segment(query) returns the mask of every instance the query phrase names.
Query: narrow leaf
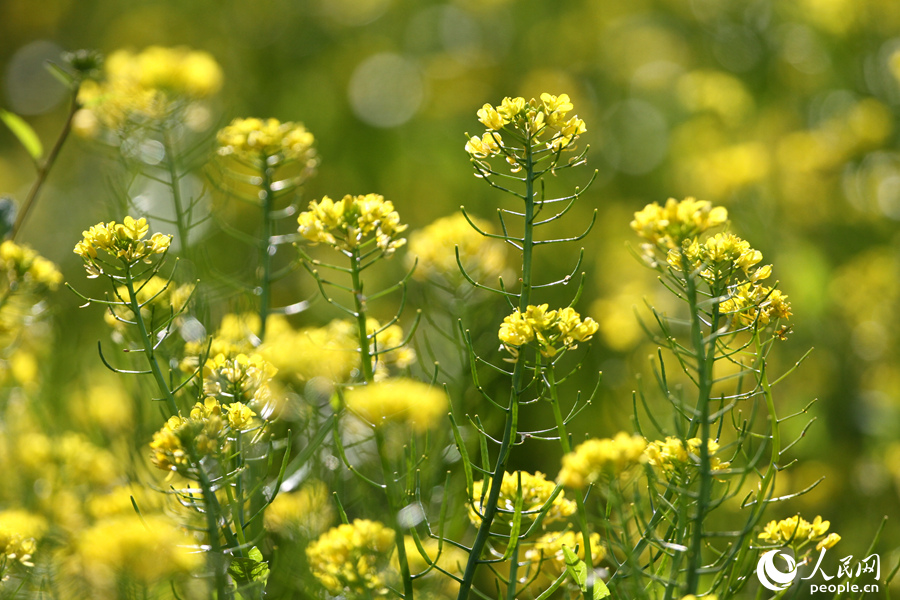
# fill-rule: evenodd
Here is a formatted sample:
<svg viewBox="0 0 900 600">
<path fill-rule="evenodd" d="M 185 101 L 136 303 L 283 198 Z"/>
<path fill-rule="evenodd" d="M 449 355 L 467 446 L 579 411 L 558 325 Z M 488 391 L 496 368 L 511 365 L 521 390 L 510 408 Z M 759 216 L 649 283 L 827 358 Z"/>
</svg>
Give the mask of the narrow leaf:
<svg viewBox="0 0 900 600">
<path fill-rule="evenodd" d="M 6 125 L 19 141 L 34 161 L 38 161 L 43 153 L 43 148 L 40 140 L 31 126 L 20 117 L 6 110 L 0 109 L 0 118 Z"/>
<path fill-rule="evenodd" d="M 587 577 L 588 573 L 586 564 L 571 549 L 564 545 L 563 550 L 565 556 L 567 572 L 571 575 L 574 581 L 578 584 L 582 591 L 587 591 Z M 593 600 L 600 600 L 611 595 L 609 590 L 605 583 L 599 578 L 595 577 L 593 581 Z"/>
</svg>

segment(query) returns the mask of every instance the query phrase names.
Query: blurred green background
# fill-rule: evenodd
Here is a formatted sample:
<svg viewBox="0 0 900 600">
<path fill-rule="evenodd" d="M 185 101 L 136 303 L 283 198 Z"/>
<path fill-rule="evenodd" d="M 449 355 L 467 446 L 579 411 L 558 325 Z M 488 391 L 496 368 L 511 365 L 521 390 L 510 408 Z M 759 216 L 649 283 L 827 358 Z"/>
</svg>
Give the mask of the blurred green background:
<svg viewBox="0 0 900 600">
<path fill-rule="evenodd" d="M 496 104 L 505 96 L 568 93 L 587 126 L 588 166 L 599 171 L 597 182 L 558 230 L 574 236 L 596 207 L 599 223 L 584 243 L 588 276 L 579 309 L 602 324 L 584 371 L 604 371 L 600 397 L 574 433 L 600 436 L 631 428 L 631 393 L 655 350 L 638 326 L 634 311 L 646 299 L 662 309 L 672 304 L 664 291 L 629 253 L 626 243 L 638 244 L 627 223 L 648 202 L 693 195 L 729 207 L 733 230 L 761 250 L 793 305 L 793 335 L 775 351 L 778 370 L 788 367 L 812 347 L 813 353 L 776 393 L 782 415 L 798 411 L 817 399 L 808 416 L 817 420 L 794 452 L 799 464 L 784 473 L 784 492 L 796 491 L 825 476 L 816 490 L 772 512 L 772 517 L 822 514 L 846 540 L 845 553 L 861 556 L 884 514 L 890 517 L 881 547 L 884 570 L 896 562 L 887 552 L 900 544 L 900 234 L 900 156 L 895 120 L 900 111 L 900 4 L 894 0 L 635 0 L 630 2 L 507 0 L 260 0 L 254 1 L 0 0 L 1 106 L 25 116 L 49 146 L 64 119 L 63 90 L 40 66 L 63 50 L 185 45 L 210 52 L 222 66 L 226 82 L 213 104 L 216 128 L 241 115 L 302 121 L 316 137 L 321 165 L 300 203 L 323 196 L 377 192 L 392 200 L 406 223 L 417 229 L 464 206 L 487 219 L 505 199 L 474 178 L 464 150 L 464 132 L 481 133 L 474 112 L 485 102 Z M 69 280 L 84 286 L 80 263 L 71 250 L 83 229 L 97 221 L 122 218 L 112 210 L 111 164 L 87 141 L 72 138 L 19 239 L 59 264 Z M 80 376 L 98 338 L 108 336 L 98 315 L 78 311 L 76 297 L 61 289 L 51 300 L 57 319 L 54 380 L 41 395 L 46 398 Z M 9 132 L 0 128 L 0 191 L 23 199 L 34 175 L 28 159 Z M 539 253 L 538 270 L 548 282 L 570 271 L 574 251 Z M 204 243 L 207 252 L 241 268 L 241 255 L 211 228 Z M 280 290 L 285 304 L 314 294 L 312 283 L 299 275 L 293 288 Z M 555 475 L 558 456 L 544 453 L 515 461 Z M 565 192 L 589 179 L 588 168 L 559 174 L 556 191 Z M 544 300 L 563 304 L 573 293 L 573 285 Z"/>
</svg>

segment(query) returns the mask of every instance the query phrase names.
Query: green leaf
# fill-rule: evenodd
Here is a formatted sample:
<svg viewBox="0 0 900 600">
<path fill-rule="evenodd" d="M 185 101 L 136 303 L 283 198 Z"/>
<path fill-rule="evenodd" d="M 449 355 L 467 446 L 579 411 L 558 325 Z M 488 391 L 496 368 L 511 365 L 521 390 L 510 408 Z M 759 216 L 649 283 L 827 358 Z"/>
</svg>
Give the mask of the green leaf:
<svg viewBox="0 0 900 600">
<path fill-rule="evenodd" d="M 21 117 L 0 108 L 0 120 L 2 120 L 19 141 L 35 162 L 39 160 L 43 153 L 42 143 L 33 129 Z"/>
<path fill-rule="evenodd" d="M 579 558 L 571 549 L 564 545 L 562 546 L 566 562 L 566 567 L 567 571 L 578 585 L 582 591 L 587 591 L 587 568 L 585 562 Z M 596 576 L 593 581 L 593 600 L 599 600 L 610 596 L 610 592 L 604 582 Z"/>
<path fill-rule="evenodd" d="M 231 563 L 228 568 L 228 572 L 238 585 L 261 581 L 265 581 L 269 573 L 269 568 L 267 563 L 263 559 L 262 553 L 254 546 L 249 551 L 247 557 L 233 557 Z"/>
<path fill-rule="evenodd" d="M 72 89 L 74 82 L 72 75 L 55 63 L 48 61 L 44 65 L 48 72 L 68 89 Z"/>
</svg>

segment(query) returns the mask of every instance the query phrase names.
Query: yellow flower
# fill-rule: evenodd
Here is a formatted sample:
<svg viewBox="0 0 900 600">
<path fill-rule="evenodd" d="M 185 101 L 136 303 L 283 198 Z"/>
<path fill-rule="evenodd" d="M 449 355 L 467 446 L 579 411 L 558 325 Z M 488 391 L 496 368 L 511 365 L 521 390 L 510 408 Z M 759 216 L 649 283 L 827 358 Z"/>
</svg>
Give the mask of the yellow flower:
<svg viewBox="0 0 900 600">
<path fill-rule="evenodd" d="M 104 67 L 104 82 L 86 80 L 79 90 L 79 103 L 84 107 L 75 116 L 76 131 L 84 135 L 95 135 L 101 125 L 124 133 L 127 124 L 142 125 L 145 119 L 157 120 L 171 117 L 177 111 L 185 111 L 197 101 L 215 94 L 222 85 L 222 70 L 212 56 L 205 52 L 191 50 L 183 47 L 171 48 L 152 46 L 137 54 L 123 50 L 115 51 L 107 57 Z M 189 125 L 193 123 L 188 119 L 184 120 Z"/>
<path fill-rule="evenodd" d="M 669 436 L 663 441 L 655 441 L 648 443 L 644 455 L 649 464 L 669 475 L 676 467 L 688 465 L 698 466 L 700 462 L 700 448 L 702 441 L 698 438 L 688 439 L 686 447 L 680 438 Z M 707 443 L 711 471 L 726 470 L 730 465 L 728 461 L 723 461 L 715 455 L 719 448 L 719 444 L 710 438 Z"/>
<path fill-rule="evenodd" d="M 477 117 L 487 130 L 480 138 L 476 136 L 470 137 L 465 147 L 467 153 L 476 159 L 483 160 L 500 154 L 502 149 L 513 173 L 520 171 L 527 156 L 521 148 L 505 147 L 498 131 L 505 128 L 517 140 L 524 138 L 533 152 L 547 152 L 542 148 L 533 147 L 539 144 L 557 153 L 570 148 L 573 141 L 587 131 L 584 121 L 576 116 L 568 116 L 574 107 L 566 93 L 558 96 L 543 93 L 540 100 L 526 100 L 522 97 L 505 97 L 498 108 L 487 103 L 477 111 Z"/>
<path fill-rule="evenodd" d="M 241 431 L 250 429 L 253 422 L 253 417 L 257 415 L 247 406 L 240 402 L 236 402 L 223 407 L 227 414 L 227 418 L 229 425 L 233 431 Z"/>
<path fill-rule="evenodd" d="M 558 481 L 567 488 L 582 489 L 595 482 L 605 473 L 615 476 L 633 466 L 645 461 L 644 452 L 647 446 L 647 441 L 639 435 L 631 436 L 624 432 L 620 432 L 613 438 L 591 439 L 577 446 L 574 450 L 563 457 Z"/>
<path fill-rule="evenodd" d="M 287 122 L 283 123 L 276 119 L 238 118 L 217 133 L 218 154 L 224 156 L 232 156 L 254 165 L 272 166 L 273 162 L 277 164 L 289 161 L 298 161 L 311 170 L 316 164 L 316 153 L 313 147 L 314 137 L 301 123 Z"/>
<path fill-rule="evenodd" d="M 722 207 L 713 207 L 709 201 L 699 201 L 691 197 L 679 202 L 673 198 L 668 199 L 664 208 L 655 202 L 636 213 L 630 225 L 640 236 L 646 239 L 652 244 L 669 249 L 680 247 L 684 241 L 700 234 L 713 227 L 723 224 L 727 219 L 727 210 Z"/>
<path fill-rule="evenodd" d="M 224 402 L 229 403 L 240 402 L 262 406 L 271 398 L 270 383 L 278 370 L 258 353 L 245 354 L 240 353 L 233 356 L 219 354 L 207 360 L 204 366 L 204 392 L 209 395 L 221 397 Z"/>
<path fill-rule="evenodd" d="M 352 594 L 361 596 L 366 594 L 387 595 L 392 572 L 388 569 L 395 542 L 395 532 L 377 521 L 356 519 L 350 524 L 343 524 L 327 531 L 307 547 L 306 552 L 311 572 L 327 591 L 336 595 Z"/>
<path fill-rule="evenodd" d="M 74 544 L 74 560 L 80 574 L 88 580 L 98 597 L 110 597 L 123 577 L 132 578 L 146 585 L 170 580 L 174 576 L 192 574 L 204 565 L 203 554 L 196 542 L 180 529 L 173 526 L 169 518 L 161 515 L 135 515 L 132 510 L 131 514 L 106 519 L 79 534 Z"/>
<path fill-rule="evenodd" d="M 144 240 L 149 228 L 145 218 L 135 219 L 127 215 L 121 225 L 114 222 L 100 223 L 83 232 L 83 239 L 74 247 L 74 252 L 83 258 L 85 268 L 89 276 L 96 277 L 103 272 L 103 266 L 99 261 L 98 250 L 102 251 L 130 266 L 140 261 L 150 262 L 152 255 L 165 254 L 171 242 L 171 236 L 155 233 L 150 240 Z"/>
<path fill-rule="evenodd" d="M 397 235 L 407 229 L 407 225 L 400 223 L 399 215 L 394 209 L 393 204 L 376 193 L 357 196 L 346 195 L 339 203 L 326 196 L 320 201 L 311 201 L 309 209 L 298 216 L 299 232 L 312 243 L 324 243 L 345 251 L 354 251 L 367 241 L 366 238 L 371 235 L 384 255 L 389 256 L 407 241 Z"/>
<path fill-rule="evenodd" d="M 574 552 L 577 547 L 577 555 L 581 560 L 585 560 L 584 541 L 581 533 L 567 530 L 563 532 L 549 532 L 541 536 L 525 553 L 525 558 L 532 564 L 534 568 L 539 569 L 543 579 L 553 581 L 566 571 L 566 561 L 563 546 L 567 547 Z M 591 554 L 593 566 L 599 564 L 606 554 L 605 549 L 601 544 L 601 539 L 599 533 L 591 533 L 589 537 L 591 548 Z"/>
<path fill-rule="evenodd" d="M 456 254 L 458 250 L 459 259 L 466 271 L 471 277 L 483 280 L 496 278 L 506 267 L 506 252 L 502 242 L 483 236 L 470 226 L 466 218 L 461 213 L 452 216 L 441 218 L 410 236 L 407 261 L 410 266 L 417 259 L 417 268 L 413 275 L 416 279 L 439 278 L 455 283 L 461 283 L 462 276 L 457 263 Z M 473 223 L 482 231 L 489 233 L 493 232 L 490 224 L 480 219 L 472 218 Z"/>
<path fill-rule="evenodd" d="M 495 131 L 488 131 L 483 134 L 481 138 L 477 136 L 472 136 L 465 146 L 465 151 L 475 158 L 482 159 L 492 157 L 500 153 L 500 149 L 503 141 L 499 133 Z"/>
<path fill-rule="evenodd" d="M 447 398 L 441 390 L 420 382 L 403 378 L 395 378 L 349 389 L 345 397 L 347 407 L 354 413 L 375 426 L 379 426 L 386 422 L 394 422 L 406 424 L 421 432 L 434 428 L 448 410 Z"/>
<path fill-rule="evenodd" d="M 226 433 L 222 416 L 222 407 L 215 398 L 207 397 L 203 403 L 196 403 L 190 413 L 190 417 L 172 416 L 160 430 L 154 433 L 150 446 L 152 463 L 162 470 L 175 471 L 189 466 L 190 448 L 193 447 L 200 456 L 218 454 L 224 446 Z"/>
<path fill-rule="evenodd" d="M 330 492 L 322 482 L 314 481 L 305 484 L 301 489 L 291 492 L 281 492 L 267 508 L 264 515 L 264 522 L 267 530 L 289 538 L 299 536 L 305 538 L 317 537 L 333 521 L 334 511 Z"/>
<path fill-rule="evenodd" d="M 44 258 L 27 246 L 18 245 L 9 239 L 0 243 L 0 267 L 5 273 L 8 283 L 7 288 L 37 293 L 46 289 L 55 290 L 62 281 L 62 275 L 52 262 Z"/>
<path fill-rule="evenodd" d="M 790 545 L 799 548 L 809 542 L 818 542 L 816 550 L 833 547 L 842 538 L 836 533 L 827 534 L 830 525 L 829 521 L 822 520 L 821 516 L 816 516 L 812 524 L 798 515 L 779 521 L 770 521 L 764 528 L 763 532 L 757 535 L 759 539 L 781 546 Z"/>
<path fill-rule="evenodd" d="M 522 531 L 526 530 L 530 524 L 535 522 L 541 511 L 550 499 L 556 487 L 552 481 L 548 481 L 542 472 L 537 472 L 533 474 L 523 471 L 504 474 L 498 501 L 498 512 L 494 522 L 511 526 L 515 509 L 516 498 L 519 491 L 519 483 L 521 478 L 521 493 L 523 498 L 522 513 Z M 576 503 L 565 498 L 564 493 L 561 489 L 549 506 L 541 524 L 546 525 L 556 521 L 565 519 L 576 512 Z M 473 486 L 473 503 L 469 508 L 468 515 L 471 522 L 477 526 L 481 524 L 482 502 L 482 494 L 486 496 L 488 491 L 484 487 L 484 481 L 476 481 Z"/>
<path fill-rule="evenodd" d="M 477 111 L 477 115 L 479 120 L 488 130 L 495 131 L 500 129 L 510 121 L 509 116 L 501 115 L 491 104 L 485 103 L 482 108 Z"/>
<path fill-rule="evenodd" d="M 576 343 L 590 340 L 599 328 L 598 324 L 589 317 L 583 320 L 575 310 L 569 307 L 557 310 L 548 310 L 548 305 L 529 305 L 523 314 L 517 310 L 505 318 L 497 335 L 510 352 L 517 355 L 516 348 L 536 340 L 539 351 L 544 357 L 554 357 L 561 348 L 574 348 Z"/>
<path fill-rule="evenodd" d="M 36 541 L 41 538 L 47 529 L 47 522 L 41 517 L 23 510 L 13 509 L 0 512 L 0 553 L 2 553 L 3 561 L 16 561 L 26 566 L 34 566 L 30 561 L 36 549 Z M 2 573 L 2 566 L 0 566 L 0 573 Z"/>
</svg>

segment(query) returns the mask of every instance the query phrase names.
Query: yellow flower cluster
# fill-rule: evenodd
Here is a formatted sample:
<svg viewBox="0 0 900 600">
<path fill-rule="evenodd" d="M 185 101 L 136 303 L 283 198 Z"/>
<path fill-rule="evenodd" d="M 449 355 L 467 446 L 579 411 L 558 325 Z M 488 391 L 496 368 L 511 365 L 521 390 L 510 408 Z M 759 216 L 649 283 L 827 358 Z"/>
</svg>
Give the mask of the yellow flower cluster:
<svg viewBox="0 0 900 600">
<path fill-rule="evenodd" d="M 759 539 L 781 546 L 790 545 L 799 547 L 809 542 L 817 542 L 816 549 L 831 548 L 842 539 L 837 533 L 827 534 L 830 525 L 830 521 L 823 521 L 820 516 L 816 516 L 812 524 L 799 516 L 795 516 L 779 521 L 770 521 L 765 527 L 763 532 L 758 535 Z"/>
<path fill-rule="evenodd" d="M 686 445 L 680 438 L 669 436 L 663 441 L 655 441 L 648 443 L 645 452 L 646 461 L 652 466 L 668 474 L 678 467 L 686 465 L 699 466 L 701 441 L 698 437 L 687 440 Z M 719 448 L 719 443 L 709 438 L 707 445 L 711 471 L 717 471 L 727 469 L 730 465 L 728 461 L 723 461 L 715 455 Z"/>
<path fill-rule="evenodd" d="M 41 256 L 29 247 L 19 245 L 9 240 L 0 243 L 0 268 L 5 273 L 6 281 L 6 286 L 11 292 L 22 291 L 31 291 L 36 292 L 46 289 L 55 290 L 62 281 L 62 276 L 54 264 Z"/>
<path fill-rule="evenodd" d="M 405 244 L 407 240 L 396 236 L 407 229 L 407 225 L 400 223 L 399 215 L 394 209 L 392 202 L 385 200 L 383 196 L 375 194 L 353 196 L 347 195 L 337 202 L 326 196 L 320 201 L 311 201 L 309 209 L 298 216 L 299 232 L 308 240 L 314 243 L 323 243 L 347 252 L 355 251 L 366 241 L 366 236 L 373 235 L 377 246 L 384 254 L 389 256 L 398 248 Z"/>
<path fill-rule="evenodd" d="M 146 585 L 168 581 L 174 576 L 192 574 L 204 565 L 204 556 L 196 542 L 179 528 L 174 527 L 168 517 L 152 514 L 138 515 L 132 514 L 106 519 L 79 534 L 75 543 L 72 570 L 83 576 L 100 597 L 115 597 L 116 584 L 122 582 L 124 577 L 132 578 Z"/>
<path fill-rule="evenodd" d="M 215 398 L 206 398 L 203 403 L 197 402 L 188 417 L 178 416 L 171 416 L 161 430 L 154 433 L 150 446 L 151 450 L 151 462 L 161 470 L 174 471 L 189 465 L 189 448 L 193 447 L 200 455 L 208 455 L 217 454 L 224 445 L 226 432 L 222 412 L 222 407 Z"/>
<path fill-rule="evenodd" d="M 299 537 L 307 539 L 318 536 L 326 527 L 330 525 L 334 517 L 334 511 L 332 507 L 330 493 L 323 482 L 315 481 L 307 484 L 297 491 L 279 493 L 274 500 L 267 508 L 264 515 L 264 522 L 267 530 L 289 538 Z"/>
<path fill-rule="evenodd" d="M 387 585 L 392 575 L 389 569 L 390 558 L 395 544 L 395 535 L 393 530 L 376 521 L 356 519 L 350 524 L 343 524 L 327 531 L 307 547 L 306 552 L 311 571 L 327 591 L 336 595 L 352 594 L 361 596 L 370 594 L 383 595 L 388 593 Z"/>
<path fill-rule="evenodd" d="M 791 315 L 791 305 L 787 300 L 787 296 L 777 289 L 749 282 L 745 282 L 731 290 L 731 296 L 719 304 L 721 313 L 731 316 L 734 327 L 751 326 L 754 322 L 763 327 L 775 319 L 788 319 Z"/>
<path fill-rule="evenodd" d="M 530 304 L 523 313 L 518 310 L 506 317 L 499 331 L 498 337 L 507 349 L 516 356 L 517 348 L 529 343 L 535 342 L 541 354 L 546 357 L 553 357 L 562 349 L 574 348 L 578 342 L 589 341 L 600 326 L 589 317 L 582 320 L 580 315 L 570 307 L 554 310 L 548 310 L 548 304 L 535 306 Z"/>
<path fill-rule="evenodd" d="M 614 438 L 590 439 L 579 445 L 572 451 L 563 456 L 562 467 L 557 480 L 566 487 L 580 490 L 595 482 L 604 474 L 615 476 L 632 467 L 646 460 L 644 454 L 648 442 L 641 436 L 620 432 Z"/>
<path fill-rule="evenodd" d="M 742 272 L 749 281 L 756 282 L 766 279 L 771 275 L 772 265 L 767 265 L 751 270 L 762 261 L 762 253 L 752 248 L 748 242 L 731 233 L 718 233 L 705 240 L 702 244 L 696 239 L 685 241 L 682 251 L 670 249 L 667 256 L 667 262 L 675 270 L 683 270 L 683 255 L 690 270 L 702 269 L 701 276 L 710 283 L 729 282 L 732 275 L 737 272 Z"/>
<path fill-rule="evenodd" d="M 670 197 L 663 208 L 655 202 L 636 213 L 630 225 L 639 235 L 655 246 L 671 249 L 680 247 L 685 241 L 726 222 L 728 217 L 727 210 L 722 207 L 713 207 L 710 202 L 688 197 L 680 202 Z"/>
<path fill-rule="evenodd" d="M 497 108 L 488 103 L 477 111 L 478 120 L 488 129 L 481 137 L 475 136 L 471 137 L 465 147 L 467 153 L 477 159 L 492 157 L 504 152 L 514 171 L 518 171 L 518 162 L 512 150 L 505 147 L 500 131 L 508 126 L 524 134 L 529 144 L 534 143 L 541 134 L 550 135 L 545 141 L 547 149 L 558 152 L 570 146 L 576 138 L 587 131 L 584 121 L 576 116 L 568 116 L 574 108 L 567 93 L 556 96 L 544 92 L 539 100 L 533 99 L 527 101 L 521 97 L 512 98 L 506 97 Z"/>
<path fill-rule="evenodd" d="M 254 118 L 237 118 L 217 133 L 218 155 L 231 156 L 255 166 L 271 166 L 290 161 L 300 161 L 305 167 L 314 168 L 316 163 L 316 155 L 314 147 L 314 136 L 301 123 L 283 122 L 273 118 L 264 119 Z"/>
<path fill-rule="evenodd" d="M 215 94 L 222 85 L 222 70 L 211 54 L 182 47 L 170 48 L 152 46 L 137 54 L 124 50 L 111 53 L 104 62 L 104 82 L 85 81 L 79 91 L 79 102 L 83 107 L 75 117 L 74 129 L 87 137 L 96 134 L 99 124 L 117 131 L 129 123 L 146 119 L 157 120 L 167 118 L 175 108 Z"/>
<path fill-rule="evenodd" d="M 552 581 L 559 577 L 566 569 L 566 562 L 563 545 L 574 551 L 578 547 L 577 555 L 581 561 L 585 559 L 583 535 L 579 532 L 567 530 L 563 532 L 549 532 L 539 537 L 532 547 L 525 552 L 525 557 L 532 565 L 539 566 L 541 574 Z M 592 560 L 594 567 L 603 559 L 606 553 L 598 533 L 591 533 L 590 540 Z"/>
<path fill-rule="evenodd" d="M 241 402 L 263 407 L 272 397 L 270 383 L 277 372 L 276 368 L 267 361 L 259 354 L 245 354 L 241 353 L 234 356 L 227 356 L 221 353 L 207 360 L 203 370 L 203 381 L 204 393 L 210 396 L 219 396 L 227 404 Z"/>
<path fill-rule="evenodd" d="M 448 402 L 445 394 L 439 389 L 418 381 L 404 378 L 394 378 L 348 389 L 345 398 L 347 408 L 366 421 L 376 426 L 389 422 L 405 424 L 420 432 L 434 428 L 448 410 Z"/>
<path fill-rule="evenodd" d="M 468 274 L 477 279 L 495 279 L 506 267 L 506 252 L 502 242 L 486 237 L 475 231 L 462 214 L 457 214 L 449 217 L 440 218 L 423 229 L 412 234 L 409 241 L 408 261 L 411 265 L 414 259 L 418 258 L 417 268 L 413 276 L 420 280 L 435 278 L 455 283 L 461 281 L 462 276 L 457 265 L 456 252 L 458 250 L 460 261 Z M 482 219 L 472 218 L 473 223 L 482 231 L 493 234 L 491 225 Z"/>
<path fill-rule="evenodd" d="M 82 258 L 89 277 L 96 277 L 103 273 L 102 265 L 107 263 L 98 255 L 101 250 L 130 266 L 140 261 L 150 262 L 151 256 L 166 253 L 173 237 L 155 232 L 149 239 L 145 240 L 149 227 L 145 218 L 135 219 L 127 215 L 121 225 L 115 222 L 99 223 L 83 233 L 83 239 L 75 245 L 74 252 Z"/>
<path fill-rule="evenodd" d="M 136 292 L 136 300 L 141 307 L 140 311 L 145 322 L 151 323 L 157 320 L 170 318 L 173 314 L 177 315 L 184 310 L 195 288 L 191 283 L 175 287 L 168 279 L 157 276 L 153 276 L 140 285 Z M 133 320 L 133 314 L 130 306 L 116 304 L 109 306 L 109 311 L 104 314 L 104 319 L 109 326 L 119 331 L 125 330 L 127 323 Z M 127 303 L 131 300 L 130 295 L 126 286 L 118 286 L 115 292 L 121 301 Z"/>
<path fill-rule="evenodd" d="M 47 529 L 47 522 L 41 517 L 23 510 L 14 509 L 0 512 L 0 553 L 2 553 L 2 560 L 0 560 L 0 575 L 3 574 L 2 563 L 9 561 L 16 561 L 26 566 L 34 566 L 30 561 L 37 548 L 37 542 Z"/>
<path fill-rule="evenodd" d="M 544 474 L 538 471 L 533 474 L 523 471 L 504 474 L 497 506 L 500 510 L 494 521 L 511 526 L 515 509 L 516 498 L 519 491 L 519 482 L 521 477 L 521 492 L 523 499 L 522 511 L 523 531 L 532 523 L 536 521 L 539 514 L 552 495 L 557 486 L 551 481 L 547 480 Z M 564 493 L 561 489 L 548 508 L 542 522 L 543 526 L 564 519 L 575 513 L 577 507 L 575 502 L 565 498 Z M 468 512 L 469 519 L 476 526 L 480 526 L 482 510 L 482 493 L 488 494 L 483 481 L 474 482 L 473 489 L 474 501 Z"/>
</svg>

